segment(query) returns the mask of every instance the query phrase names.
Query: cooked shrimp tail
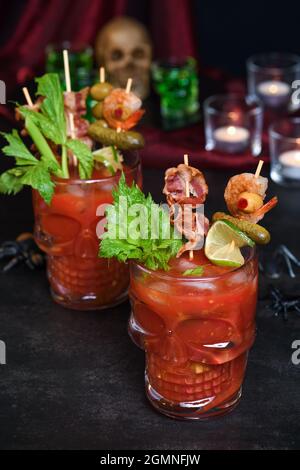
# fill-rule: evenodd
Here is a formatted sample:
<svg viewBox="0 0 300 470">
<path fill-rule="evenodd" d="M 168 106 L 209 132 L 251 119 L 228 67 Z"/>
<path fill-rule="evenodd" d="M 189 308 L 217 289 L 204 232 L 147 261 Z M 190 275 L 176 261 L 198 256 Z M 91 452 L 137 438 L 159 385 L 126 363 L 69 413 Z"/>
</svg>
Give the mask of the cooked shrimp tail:
<svg viewBox="0 0 300 470">
<path fill-rule="evenodd" d="M 269 201 L 256 211 L 250 215 L 255 219 L 255 223 L 256 222 L 262 219 L 267 212 L 268 212 L 276 206 L 278 202 L 278 199 L 275 195 L 274 197 L 269 200 Z"/>
</svg>

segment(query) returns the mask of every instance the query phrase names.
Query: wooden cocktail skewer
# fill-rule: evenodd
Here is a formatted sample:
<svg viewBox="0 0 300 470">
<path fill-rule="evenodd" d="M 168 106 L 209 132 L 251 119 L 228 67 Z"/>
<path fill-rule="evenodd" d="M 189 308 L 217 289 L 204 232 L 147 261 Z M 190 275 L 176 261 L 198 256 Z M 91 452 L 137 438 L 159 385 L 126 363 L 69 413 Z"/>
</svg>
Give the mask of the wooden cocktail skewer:
<svg viewBox="0 0 300 470">
<path fill-rule="evenodd" d="M 35 106 L 34 105 L 30 96 L 28 89 L 25 87 L 23 87 L 22 90 L 28 105 L 31 107 Z"/>
<path fill-rule="evenodd" d="M 104 67 L 100 67 L 99 75 L 100 81 L 100 83 L 104 83 L 105 81 L 105 71 Z"/>
<path fill-rule="evenodd" d="M 71 81 L 69 65 L 68 50 L 63 50 L 64 70 L 65 74 L 66 90 L 67 92 L 71 92 Z M 75 132 L 74 116 L 72 112 L 70 112 L 69 115 L 69 121 L 71 137 L 74 139 L 76 137 Z M 75 155 L 73 155 L 73 162 L 74 166 L 77 166 L 77 159 Z"/>
<path fill-rule="evenodd" d="M 264 163 L 264 161 L 262 160 L 260 160 L 257 166 L 257 168 L 255 174 L 255 178 L 258 178 L 260 174 L 262 167 Z"/>
<path fill-rule="evenodd" d="M 189 197 L 190 193 L 189 192 L 189 183 L 190 182 L 186 181 L 185 188 L 186 197 Z M 187 166 L 189 166 L 188 154 L 184 154 L 184 164 Z"/>
<path fill-rule="evenodd" d="M 117 133 L 120 133 L 122 131 L 121 127 L 118 126 L 116 130 Z M 114 147 L 118 152 L 118 148 L 116 144 Z"/>
<path fill-rule="evenodd" d="M 186 181 L 185 186 L 185 193 L 186 197 L 188 197 L 190 196 L 189 183 L 190 182 Z M 188 154 L 184 154 L 184 164 L 188 166 L 189 166 Z M 189 253 L 189 259 L 192 260 L 193 260 L 193 250 L 190 250 Z"/>
<path fill-rule="evenodd" d="M 66 90 L 67 92 L 71 92 L 71 82 L 69 65 L 68 50 L 63 50 L 64 69 L 65 74 Z"/>
<path fill-rule="evenodd" d="M 132 78 L 128 78 L 127 84 L 126 87 L 126 93 L 130 93 L 132 85 Z"/>
</svg>

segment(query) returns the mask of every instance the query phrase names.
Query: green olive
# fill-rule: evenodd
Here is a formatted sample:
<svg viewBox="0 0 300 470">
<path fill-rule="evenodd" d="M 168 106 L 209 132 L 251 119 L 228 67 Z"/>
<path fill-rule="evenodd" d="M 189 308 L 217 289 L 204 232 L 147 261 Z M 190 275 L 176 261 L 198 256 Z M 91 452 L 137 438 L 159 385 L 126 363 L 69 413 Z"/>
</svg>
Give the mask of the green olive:
<svg viewBox="0 0 300 470">
<path fill-rule="evenodd" d="M 97 119 L 101 119 L 102 117 L 103 102 L 98 102 L 97 105 L 96 103 L 92 109 L 92 115 Z"/>
<path fill-rule="evenodd" d="M 93 99 L 97 101 L 101 101 L 105 99 L 109 94 L 113 88 L 111 84 L 107 82 L 102 82 L 104 83 L 98 83 L 94 85 L 90 88 L 90 95 Z"/>
<path fill-rule="evenodd" d="M 271 237 L 269 232 L 263 227 L 259 225 L 245 220 L 239 219 L 225 213 L 221 212 L 216 212 L 213 216 L 213 223 L 217 220 L 227 220 L 229 221 L 242 231 L 246 233 L 252 240 L 258 244 L 266 244 L 270 242 Z"/>
</svg>

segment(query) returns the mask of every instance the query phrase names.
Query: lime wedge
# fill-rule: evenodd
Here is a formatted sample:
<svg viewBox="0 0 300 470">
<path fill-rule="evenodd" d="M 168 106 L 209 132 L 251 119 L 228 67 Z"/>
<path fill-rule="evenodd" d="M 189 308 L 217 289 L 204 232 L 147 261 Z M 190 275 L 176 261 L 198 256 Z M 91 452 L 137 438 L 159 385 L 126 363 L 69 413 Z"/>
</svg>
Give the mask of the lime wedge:
<svg viewBox="0 0 300 470">
<path fill-rule="evenodd" d="M 113 147 L 115 146 L 109 146 L 93 151 L 93 156 L 94 160 L 99 162 L 106 166 L 113 176 L 115 174 L 117 170 L 122 170 L 122 164 L 123 158 L 119 151 L 118 151 Z"/>
<path fill-rule="evenodd" d="M 238 267 L 244 265 L 244 259 L 239 248 L 246 246 L 254 247 L 255 243 L 247 235 L 230 222 L 226 220 L 218 220 L 210 228 L 206 238 L 205 249 L 205 254 L 210 261 L 214 264 L 222 266 Z"/>
</svg>

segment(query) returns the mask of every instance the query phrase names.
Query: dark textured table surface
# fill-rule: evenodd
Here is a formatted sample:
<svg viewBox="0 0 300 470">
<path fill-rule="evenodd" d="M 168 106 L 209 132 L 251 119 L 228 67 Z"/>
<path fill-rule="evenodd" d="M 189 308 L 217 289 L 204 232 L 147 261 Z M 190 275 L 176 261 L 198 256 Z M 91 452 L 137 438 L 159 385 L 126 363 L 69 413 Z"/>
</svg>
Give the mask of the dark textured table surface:
<svg viewBox="0 0 300 470">
<path fill-rule="evenodd" d="M 0 339 L 6 342 L 8 364 L 0 366 L 0 448 L 5 449 L 242 449 L 294 449 L 300 447 L 300 367 L 292 364 L 292 342 L 300 337 L 300 317 L 291 311 L 287 323 L 278 317 L 274 317 L 266 307 L 267 300 L 260 300 L 257 313 L 257 338 L 251 353 L 241 402 L 232 414 L 206 422 L 190 422 L 174 421 L 155 412 L 145 400 L 143 386 L 144 354 L 134 346 L 127 335 L 126 326 L 130 308 L 128 302 L 110 310 L 90 313 L 69 311 L 54 304 L 49 295 L 45 271 L 32 272 L 21 267 L 5 275 L 0 274 Z M 269 251 L 284 242 L 299 255 L 300 211 L 300 191 L 291 191 L 271 184 L 269 195 L 278 194 L 281 204 L 263 220 L 271 231 L 273 238 Z M 24 192 L 14 198 L 0 197 L 1 241 L 14 238 L 20 232 L 31 229 L 32 222 L 30 192 Z M 223 208 L 222 192 L 229 173 L 206 171 L 210 194 L 206 212 Z M 147 169 L 145 173 L 145 190 L 152 190 L 157 200 L 161 199 L 162 172 Z M 261 296 L 267 290 L 262 279 Z"/>
</svg>

